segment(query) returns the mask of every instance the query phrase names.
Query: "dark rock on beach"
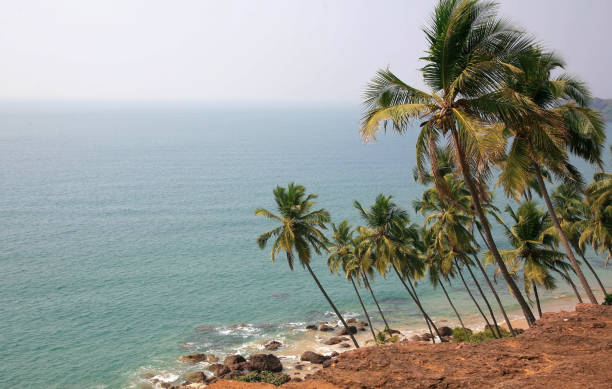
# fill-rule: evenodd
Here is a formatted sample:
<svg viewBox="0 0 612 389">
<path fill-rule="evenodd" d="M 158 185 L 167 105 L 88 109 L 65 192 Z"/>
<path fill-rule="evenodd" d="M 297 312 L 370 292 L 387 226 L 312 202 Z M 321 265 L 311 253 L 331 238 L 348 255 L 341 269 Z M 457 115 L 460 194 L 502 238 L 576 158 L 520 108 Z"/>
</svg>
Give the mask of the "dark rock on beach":
<svg viewBox="0 0 612 389">
<path fill-rule="evenodd" d="M 349 340 L 348 338 L 344 337 L 332 337 L 324 342 L 325 345 L 333 345 Z"/>
<path fill-rule="evenodd" d="M 197 372 L 192 372 L 185 375 L 184 378 L 188 381 L 192 383 L 204 383 L 207 377 L 206 376 L 204 372 L 200 371 L 195 371 Z"/>
<path fill-rule="evenodd" d="M 317 326 L 315 325 L 307 325 L 305 328 L 308 330 L 317 330 Z"/>
<path fill-rule="evenodd" d="M 318 331 L 322 331 L 326 332 L 329 331 L 333 331 L 334 329 L 335 328 L 327 324 L 321 324 L 318 329 L 320 330 Z"/>
<path fill-rule="evenodd" d="M 445 337 L 446 336 L 452 336 L 453 332 L 452 328 L 451 328 L 447 326 L 442 326 L 444 327 L 439 327 L 438 330 L 441 336 Z"/>
<path fill-rule="evenodd" d="M 211 371 L 215 376 L 219 377 L 223 376 L 227 374 L 231 371 L 230 367 L 229 367 L 225 365 L 216 363 L 218 364 L 209 365 L 208 370 Z"/>
<path fill-rule="evenodd" d="M 240 355 L 230 355 L 226 357 L 223 363 L 223 364 L 227 366 L 231 366 L 242 362 L 246 362 L 245 358 Z"/>
<path fill-rule="evenodd" d="M 349 334 L 353 334 L 357 333 L 357 328 L 354 326 L 348 326 L 348 331 L 346 327 L 342 327 L 336 331 L 336 335 L 340 336 Z"/>
<path fill-rule="evenodd" d="M 187 363 L 195 363 L 206 362 L 213 363 L 218 361 L 218 358 L 211 354 L 196 353 L 192 354 L 188 354 L 184 355 L 179 358 L 179 361 Z"/>
<path fill-rule="evenodd" d="M 276 350 L 282 346 L 282 343 L 278 341 L 274 340 L 269 340 L 264 346 L 265 349 L 268 350 L 272 351 Z"/>
<path fill-rule="evenodd" d="M 261 371 L 280 372 L 284 369 L 278 357 L 272 354 L 256 354 L 249 357 L 249 360 L 247 366 L 247 370 L 252 371 Z"/>
<path fill-rule="evenodd" d="M 301 356 L 300 360 L 303 361 L 307 361 L 316 364 L 321 364 L 326 360 L 331 358 L 332 357 L 322 355 L 311 351 L 305 351 Z"/>
</svg>

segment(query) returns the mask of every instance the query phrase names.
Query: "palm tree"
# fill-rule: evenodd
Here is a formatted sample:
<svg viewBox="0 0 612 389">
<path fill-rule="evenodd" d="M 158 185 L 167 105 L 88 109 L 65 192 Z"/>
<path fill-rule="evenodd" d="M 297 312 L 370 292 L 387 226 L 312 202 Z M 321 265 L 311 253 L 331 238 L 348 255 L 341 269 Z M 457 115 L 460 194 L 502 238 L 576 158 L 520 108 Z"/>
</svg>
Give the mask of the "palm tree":
<svg viewBox="0 0 612 389">
<path fill-rule="evenodd" d="M 591 218 L 590 210 L 585 201 L 583 194 L 572 185 L 564 184 L 560 184 L 552 193 L 552 200 L 555 211 L 560 221 L 564 233 L 574 250 L 582 259 L 592 273 L 605 296 L 607 292 L 599 276 L 586 257 L 584 244 L 580 245 L 580 238 L 583 232 L 581 228 L 585 221 Z"/>
<path fill-rule="evenodd" d="M 365 248 L 366 255 L 373 253 L 375 259 L 373 263 L 374 268 L 382 275 L 387 273 L 389 266 L 393 269 L 406 290 L 421 312 L 427 325 L 433 328 L 437 336 L 441 339 L 437 328 L 425 310 L 414 292 L 408 275 L 423 267 L 415 250 L 411 247 L 410 240 L 419 235 L 416 226 L 409 225 L 410 221 L 407 212 L 399 207 L 392 201 L 392 197 L 379 194 L 370 208 L 366 210 L 358 201 L 354 201 L 354 205 L 358 210 L 366 226 L 358 226 L 358 231 L 362 239 L 360 244 Z M 406 282 L 410 283 L 410 288 Z"/>
<path fill-rule="evenodd" d="M 287 188 L 277 186 L 273 192 L 278 211 L 277 215 L 263 208 L 258 208 L 254 211 L 256 216 L 263 216 L 280 223 L 281 225 L 257 237 L 257 245 L 263 250 L 270 238 L 274 238 L 271 253 L 272 262 L 277 254 L 284 250 L 289 267 L 293 270 L 296 253 L 301 265 L 306 268 L 343 325 L 357 349 L 359 346 L 343 317 L 331 299 L 310 267 L 310 262 L 313 249 L 316 254 L 321 255 L 328 245 L 328 241 L 321 230 L 327 229 L 324 224 L 330 222 L 330 214 L 324 209 L 313 210 L 313 206 L 316 204 L 313 200 L 317 198 L 316 194 L 307 194 L 304 186 L 290 183 Z"/>
<path fill-rule="evenodd" d="M 331 247 L 329 247 L 330 254 L 328 258 L 328 266 L 333 274 L 342 269 L 347 279 L 351 281 L 353 287 L 368 322 L 371 333 L 375 342 L 377 342 L 377 338 L 369 315 L 354 280 L 355 276 L 358 280 L 361 274 L 359 264 L 354 252 L 354 247 L 353 232 L 347 220 L 343 220 L 339 225 L 332 224 L 333 234 Z"/>
<path fill-rule="evenodd" d="M 424 227 L 422 233 L 425 248 L 423 255 L 428 266 L 429 281 L 435 289 L 438 285 L 441 287 L 446 298 L 454 312 L 462 328 L 466 330 L 464 323 L 459 313 L 451 299 L 444 285 L 444 280 L 450 283 L 449 278 L 453 276 L 454 267 L 446 260 L 447 256 L 441 254 L 435 245 L 435 232 L 433 229 Z"/>
<path fill-rule="evenodd" d="M 563 62 L 553 54 L 535 49 L 520 58 L 519 68 L 523 71 L 509 79 L 505 88 L 507 94 L 519 94 L 534 104 L 536 108 L 532 117 L 515 122 L 511 119 L 506 122 L 512 141 L 510 151 L 505 159 L 504 169 L 499 179 L 508 193 L 518 197 L 526 189 L 530 177 L 535 176 L 541 195 L 545 202 L 553 224 L 559 235 L 562 244 L 575 272 L 591 302 L 596 305 L 597 301 L 580 267 L 555 211 L 543 178 L 542 165 L 562 179 L 581 185 L 582 178 L 575 167 L 570 164 L 566 149 L 590 162 L 601 165 L 601 151 L 605 138 L 604 125 L 600 115 L 586 106 L 590 97 L 590 93 L 583 83 L 565 74 L 553 78 L 552 73 L 563 66 Z"/>
<path fill-rule="evenodd" d="M 429 45 L 424 58 L 426 65 L 422 68 L 423 78 L 432 92 L 428 93 L 407 85 L 389 70 L 380 70 L 365 91 L 364 101 L 366 112 L 362 120 L 361 133 L 365 140 L 373 140 L 382 123 L 391 122 L 393 130 L 402 133 L 409 129 L 411 120 L 420 120 L 420 133 L 416 144 L 417 169 L 423 170 L 426 159 L 430 162 L 434 182 L 440 194 L 451 202 L 455 202 L 439 174 L 436 151 L 438 143 L 446 136 L 450 137 L 455 163 L 459 168 L 472 198 L 474 209 L 483 230 L 486 245 L 492 253 L 504 278 L 522 309 L 527 322 L 531 325 L 535 322 L 535 318 L 522 294 L 507 269 L 494 241 L 482 203 L 485 198 L 484 184 L 490 173 L 490 161 L 504 152 L 503 147 L 502 126 L 497 124 L 503 119 L 512 118 L 517 121 L 524 116 L 531 107 L 521 101 L 517 102 L 498 91 L 508 75 L 517 71 L 513 63 L 532 46 L 531 39 L 496 17 L 494 3 L 472 0 L 441 0 L 436 7 L 429 26 L 424 31 Z"/>
<path fill-rule="evenodd" d="M 373 262 L 375 257 L 374 252 L 367 249 L 367 246 L 362 245 L 363 237 L 359 235 L 353 242 L 353 250 L 356 262 L 360 270 L 362 281 L 363 279 L 365 285 L 369 292 L 385 325 L 385 332 L 386 330 L 391 337 L 393 334 L 379 303 L 372 289 L 369 278 L 372 278 L 374 274 Z"/>
<path fill-rule="evenodd" d="M 423 193 L 422 200 L 413 202 L 416 211 L 426 216 L 425 223 L 430 229 L 434 235 L 432 245 L 439 254 L 444 253 L 447 258 L 447 267 L 452 267 L 452 263 L 458 260 L 465 264 L 476 286 L 488 309 L 496 330 L 501 335 L 498 324 L 490 304 L 471 268 L 472 262 L 468 254 L 474 255 L 478 251 L 474 239 L 472 226 L 474 223 L 473 216 L 464 211 L 470 208 L 471 198 L 465 189 L 463 181 L 449 172 L 443 178 L 450 194 L 455 198 L 455 204 L 445 202 L 441 197 L 434 186 Z M 488 325 L 489 323 L 463 277 L 461 269 L 457 264 L 458 273 L 468 293 Z M 504 309 L 493 286 L 488 279 L 488 276 L 476 257 L 476 259 L 482 272 L 489 282 L 489 286 L 495 295 L 506 320 L 509 323 Z M 514 329 L 509 325 L 512 334 Z"/>
<path fill-rule="evenodd" d="M 582 223 L 582 235 L 580 238 L 580 245 L 589 241 L 596 252 L 607 251 L 606 266 L 612 254 L 612 174 L 604 172 L 595 173 L 593 182 L 586 190 L 586 201 L 590 211 L 590 217 Z"/>
<path fill-rule="evenodd" d="M 558 272 L 568 266 L 563 260 L 566 256 L 553 248 L 557 237 L 551 227 L 551 218 L 546 212 L 540 211 L 533 202 L 528 201 L 521 204 L 515 212 L 509 205 L 505 208 L 515 224 L 509 227 L 505 223 L 506 234 L 513 249 L 504 250 L 500 252 L 514 275 L 522 272 L 525 293 L 529 296 L 532 289 L 535 295 L 539 316 L 542 315 L 539 297 L 537 290 L 537 285 L 541 285 L 547 289 L 555 288 L 555 281 L 550 271 Z M 487 253 L 487 259 L 491 262 L 491 255 Z"/>
</svg>

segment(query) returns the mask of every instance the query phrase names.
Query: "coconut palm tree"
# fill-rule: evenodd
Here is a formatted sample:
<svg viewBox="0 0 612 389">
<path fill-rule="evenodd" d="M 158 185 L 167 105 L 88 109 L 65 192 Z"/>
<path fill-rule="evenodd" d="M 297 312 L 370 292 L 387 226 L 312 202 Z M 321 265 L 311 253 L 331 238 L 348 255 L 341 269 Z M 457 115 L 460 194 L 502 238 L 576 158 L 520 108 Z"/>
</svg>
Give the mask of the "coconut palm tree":
<svg viewBox="0 0 612 389">
<path fill-rule="evenodd" d="M 601 150 L 605 141 L 604 123 L 601 117 L 596 111 L 586 107 L 590 97 L 590 93 L 583 83 L 565 74 L 553 77 L 552 73 L 563 67 L 563 61 L 553 54 L 535 49 L 521 57 L 518 66 L 522 71 L 508 80 L 504 90 L 509 94 L 518 94 L 534 103 L 538 107 L 529 118 L 514 122 L 510 119 L 506 123 L 512 140 L 510 151 L 504 161 L 504 168 L 499 178 L 507 193 L 519 197 L 528 186 L 531 176 L 536 178 L 540 193 L 545 202 L 553 224 L 571 264 L 591 302 L 598 303 L 581 269 L 558 218 L 547 190 L 542 171 L 542 165 L 562 179 L 581 186 L 582 178 L 576 168 L 569 163 L 568 150 L 590 162 L 601 165 Z"/>
<path fill-rule="evenodd" d="M 361 244 L 365 249 L 366 256 L 373 252 L 374 258 L 373 266 L 380 274 L 385 275 L 390 268 L 392 268 L 423 316 L 426 323 L 433 328 L 437 336 L 441 338 L 437 328 L 425 310 L 414 292 L 407 282 L 412 286 L 410 279 L 406 276 L 417 271 L 424 266 L 415 250 L 411 245 L 415 242 L 410 242 L 419 234 L 416 226 L 410 225 L 408 213 L 393 202 L 392 197 L 379 194 L 376 198 L 374 204 L 366 210 L 358 201 L 354 201 L 354 205 L 357 209 L 366 225 L 358 227 L 358 231 L 361 238 Z"/>
<path fill-rule="evenodd" d="M 451 299 L 444 285 L 444 280 L 450 283 L 450 279 L 454 274 L 454 266 L 446 260 L 448 256 L 442 255 L 435 245 L 435 231 L 430 228 L 424 227 L 421 232 L 423 239 L 425 249 L 422 253 L 428 268 L 429 281 L 434 288 L 440 286 L 449 304 L 453 310 L 462 328 L 466 330 L 463 320 Z"/>
<path fill-rule="evenodd" d="M 589 241 L 593 248 L 597 252 L 607 251 L 606 266 L 612 254 L 612 173 L 601 172 L 595 174 L 593 183 L 589 185 L 586 190 L 586 202 L 590 211 L 590 217 L 581 223 L 582 233 L 580 240 L 581 245 Z"/>
<path fill-rule="evenodd" d="M 607 292 L 599 276 L 585 255 L 585 246 L 580 244 L 580 238 L 583 232 L 581 228 L 585 221 L 591 218 L 590 210 L 585 201 L 583 194 L 572 185 L 562 184 L 555 188 L 552 194 L 552 200 L 554 208 L 564 233 L 574 250 L 591 271 L 602 291 L 605 297 Z"/>
<path fill-rule="evenodd" d="M 538 284 L 547 289 L 552 289 L 556 287 L 551 271 L 557 272 L 569 266 L 564 260 L 565 254 L 554 249 L 557 238 L 552 226 L 552 222 L 548 213 L 538 209 L 535 203 L 527 201 L 521 204 L 516 212 L 508 205 L 505 210 L 510 216 L 514 224 L 510 226 L 504 225 L 508 239 L 513 249 L 499 251 L 514 275 L 522 273 L 525 293 L 529 296 L 533 289 L 540 318 L 542 313 L 537 288 Z M 486 253 L 487 262 L 493 263 L 490 253 Z"/>
<path fill-rule="evenodd" d="M 391 337 L 393 333 L 391 329 L 376 297 L 374 293 L 369 279 L 374 277 L 374 271 L 373 264 L 375 257 L 375 252 L 368 250 L 367 245 L 362 245 L 363 237 L 359 235 L 353 242 L 353 250 L 356 264 L 357 264 L 360 270 L 361 278 L 364 282 L 366 288 L 369 292 L 385 325 L 385 330 Z"/>
<path fill-rule="evenodd" d="M 365 140 L 373 140 L 383 124 L 391 123 L 393 130 L 402 133 L 409 129 L 412 120 L 418 120 L 420 131 L 416 144 L 417 168 L 422 172 L 427 158 L 432 168 L 433 180 L 441 195 L 450 202 L 454 201 L 439 173 L 436 151 L 439 142 L 448 136 L 453 151 L 455 163 L 459 168 L 473 201 L 474 211 L 481 224 L 485 240 L 514 296 L 521 307 L 527 321 L 531 325 L 535 322 L 535 318 L 522 294 L 507 269 L 494 241 L 482 203 L 485 198 L 484 184 L 490 175 L 490 161 L 503 154 L 502 119 L 520 120 L 533 107 L 520 99 L 512 99 L 500 92 L 500 87 L 508 76 L 518 70 L 514 65 L 520 55 L 529 50 L 532 44 L 531 39 L 496 17 L 494 3 L 475 0 L 441 0 L 436 6 L 429 26 L 424 30 L 428 45 L 423 61 L 427 62 L 421 70 L 430 92 L 424 92 L 406 84 L 389 70 L 381 70 L 366 88 L 364 99 L 366 110 L 362 120 L 361 133 Z"/>
<path fill-rule="evenodd" d="M 300 264 L 307 269 L 325 298 L 332 308 L 350 336 L 356 348 L 360 347 L 343 317 L 329 296 L 312 270 L 310 264 L 313 251 L 320 256 L 326 248 L 329 242 L 321 230 L 326 229 L 325 223 L 330 222 L 330 214 L 324 209 L 312 210 L 315 204 L 314 200 L 319 196 L 315 194 L 307 194 L 304 186 L 290 183 L 287 188 L 278 186 L 273 190 L 274 198 L 278 211 L 278 215 L 263 208 L 258 208 L 254 211 L 256 216 L 262 216 L 277 222 L 281 225 L 257 237 L 257 245 L 263 250 L 270 238 L 274 239 L 271 251 L 271 258 L 274 263 L 275 258 L 281 251 L 285 252 L 289 267 L 293 271 L 296 254 Z"/>
<path fill-rule="evenodd" d="M 328 258 L 328 266 L 331 272 L 335 273 L 342 269 L 346 278 L 351 282 L 359 301 L 365 316 L 368 322 L 371 333 L 375 342 L 377 342 L 377 338 L 369 315 L 358 290 L 355 282 L 355 278 L 359 278 L 361 274 L 359 264 L 354 252 L 354 248 L 353 231 L 347 220 L 343 220 L 339 225 L 332 224 L 333 235 L 332 240 L 332 244 L 329 248 L 330 254 Z"/>
</svg>

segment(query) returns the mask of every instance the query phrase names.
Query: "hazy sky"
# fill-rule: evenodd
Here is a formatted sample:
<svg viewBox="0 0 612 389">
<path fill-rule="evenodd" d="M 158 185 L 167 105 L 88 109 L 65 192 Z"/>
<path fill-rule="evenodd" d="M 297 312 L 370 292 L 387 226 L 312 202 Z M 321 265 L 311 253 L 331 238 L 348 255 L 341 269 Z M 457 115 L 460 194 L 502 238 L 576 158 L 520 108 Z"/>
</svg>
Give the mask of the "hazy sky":
<svg viewBox="0 0 612 389">
<path fill-rule="evenodd" d="M 5 99 L 160 99 L 337 101 L 358 102 L 364 85 L 377 69 L 388 65 L 407 82 L 422 86 L 418 70 L 424 47 L 424 35 L 421 31 L 435 4 L 434 0 L 339 1 L 331 0 L 247 0 L 243 1 L 169 0 L 0 0 L 0 98 Z M 534 34 L 549 48 L 555 49 L 566 58 L 569 71 L 587 80 L 596 96 L 612 97 L 611 24 L 612 0 L 501 0 L 500 13 Z"/>
</svg>

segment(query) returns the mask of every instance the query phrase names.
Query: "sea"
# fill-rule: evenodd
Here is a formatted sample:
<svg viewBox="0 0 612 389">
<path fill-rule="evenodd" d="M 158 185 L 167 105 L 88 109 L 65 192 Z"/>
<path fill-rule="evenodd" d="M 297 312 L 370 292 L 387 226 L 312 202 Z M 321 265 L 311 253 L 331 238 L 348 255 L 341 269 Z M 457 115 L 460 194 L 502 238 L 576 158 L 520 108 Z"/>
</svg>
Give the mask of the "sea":
<svg viewBox="0 0 612 389">
<path fill-rule="evenodd" d="M 381 134 L 377 142 L 364 144 L 359 135 L 360 106 L 348 104 L 282 104 L 178 102 L 0 102 L 0 388 L 150 388 L 151 376 L 177 378 L 192 368 L 176 360 L 187 352 L 208 352 L 219 356 L 242 351 L 247 345 L 275 338 L 288 342 L 300 340 L 305 325 L 335 318 L 307 271 L 298 266 L 292 272 L 281 255 L 272 263 L 269 249 L 259 250 L 255 238 L 275 225 L 268 220 L 253 215 L 256 206 L 275 210 L 272 189 L 294 182 L 305 186 L 308 192 L 319 194 L 317 206 L 329 210 L 335 223 L 347 218 L 354 226 L 361 224 L 353 199 L 369 206 L 379 192 L 394 196 L 395 202 L 409 210 L 414 223 L 424 220 L 412 210 L 412 203 L 425 190 L 412 179 L 418 127 L 404 135 Z M 392 324 L 422 329 L 424 322 L 399 281 L 392 275 L 374 278 L 373 289 Z M 329 274 L 325 257 L 314 257 L 312 267 L 333 300 L 347 317 L 364 318 L 351 285 L 340 275 Z M 431 316 L 457 324 L 441 293 L 423 280 L 416 288 Z M 475 308 L 458 280 L 448 288 L 460 312 L 475 316 Z M 603 258 L 589 251 L 588 256 L 608 287 L 612 287 L 612 271 L 603 267 Z M 557 290 L 540 292 L 544 301 L 573 297 L 570 289 L 559 280 Z M 501 281 L 496 286 L 509 310 L 518 309 Z M 362 288 L 363 297 L 379 330 L 381 321 L 370 298 Z M 493 228 L 500 248 L 509 247 L 498 224 Z M 496 205 L 516 204 L 498 192 Z M 587 178 L 594 170 L 577 161 Z"/>
</svg>

